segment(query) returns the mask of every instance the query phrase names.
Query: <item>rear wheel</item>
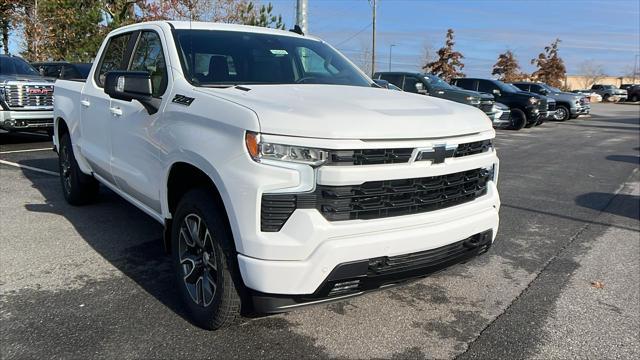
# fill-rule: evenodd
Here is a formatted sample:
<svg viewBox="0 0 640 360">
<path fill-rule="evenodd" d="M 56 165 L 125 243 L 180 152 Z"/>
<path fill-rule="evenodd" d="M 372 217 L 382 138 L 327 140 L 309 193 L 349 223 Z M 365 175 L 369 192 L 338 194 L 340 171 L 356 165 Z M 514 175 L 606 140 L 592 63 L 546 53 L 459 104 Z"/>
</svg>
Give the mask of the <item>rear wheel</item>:
<svg viewBox="0 0 640 360">
<path fill-rule="evenodd" d="M 233 245 L 233 240 L 223 215 L 223 210 L 213 201 L 214 195 L 205 189 L 195 189 L 190 191 L 181 199 L 176 211 L 172 231 L 172 254 L 179 291 L 194 323 L 205 329 L 213 330 L 233 325 L 240 319 L 241 303 L 240 290 L 242 286 L 236 263 L 236 255 Z"/>
<path fill-rule="evenodd" d="M 610 95 L 609 94 L 605 94 L 603 97 L 603 101 L 608 102 L 610 98 Z"/>
<path fill-rule="evenodd" d="M 569 119 L 570 117 L 570 113 L 569 109 L 565 106 L 563 105 L 559 105 L 556 110 L 554 117 L 555 120 L 560 121 L 565 121 Z"/>
<path fill-rule="evenodd" d="M 99 189 L 99 184 L 92 176 L 84 174 L 80 169 L 74 155 L 70 135 L 67 133 L 60 138 L 59 161 L 59 170 L 62 188 L 65 199 L 69 204 L 76 205 L 83 205 L 92 202 L 97 196 Z"/>
<path fill-rule="evenodd" d="M 516 130 L 520 130 L 525 126 L 527 121 L 524 113 L 522 110 L 513 108 L 515 109 L 511 109 L 511 129 Z"/>
<path fill-rule="evenodd" d="M 629 100 L 632 102 L 636 102 L 640 100 L 640 97 L 637 95 L 635 94 L 631 96 Z"/>
</svg>

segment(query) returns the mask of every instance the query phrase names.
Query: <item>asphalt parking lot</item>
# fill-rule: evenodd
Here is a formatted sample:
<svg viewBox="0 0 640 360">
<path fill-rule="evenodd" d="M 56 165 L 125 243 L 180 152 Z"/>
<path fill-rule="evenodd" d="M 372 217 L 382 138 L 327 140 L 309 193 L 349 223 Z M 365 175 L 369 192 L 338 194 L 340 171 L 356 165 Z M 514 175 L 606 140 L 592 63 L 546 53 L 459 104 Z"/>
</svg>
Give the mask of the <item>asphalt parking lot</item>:
<svg viewBox="0 0 640 360">
<path fill-rule="evenodd" d="M 186 319 L 175 290 L 168 257 L 161 252 L 161 225 L 104 188 L 98 203 L 84 207 L 71 207 L 64 202 L 57 176 L 57 159 L 46 136 L 0 134 L 0 353 L 2 358 L 224 358 L 382 358 L 386 359 L 461 358 L 485 359 L 492 358 L 637 358 L 640 354 L 640 233 L 639 214 L 640 192 L 640 105 L 594 104 L 592 116 L 518 131 L 499 131 L 496 140 L 500 158 L 501 227 L 495 244 L 487 254 L 427 278 L 403 286 L 338 303 L 307 308 L 286 314 L 248 319 L 242 325 L 216 332 L 201 331 Z"/>
</svg>

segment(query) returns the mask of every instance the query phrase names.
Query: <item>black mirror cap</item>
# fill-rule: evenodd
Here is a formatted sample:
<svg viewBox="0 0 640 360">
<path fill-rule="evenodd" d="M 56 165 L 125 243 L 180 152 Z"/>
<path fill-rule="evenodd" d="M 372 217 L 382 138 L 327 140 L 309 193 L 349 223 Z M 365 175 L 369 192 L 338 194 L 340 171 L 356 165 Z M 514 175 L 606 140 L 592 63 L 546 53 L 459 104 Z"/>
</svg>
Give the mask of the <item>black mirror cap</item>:
<svg viewBox="0 0 640 360">
<path fill-rule="evenodd" d="M 141 71 L 110 71 L 105 74 L 104 92 L 112 98 L 129 102 L 133 100 L 139 101 L 145 108 L 149 114 L 153 114 L 157 112 L 159 107 L 160 99 L 153 98 L 152 93 L 152 85 L 150 73 Z"/>
<path fill-rule="evenodd" d="M 150 75 L 148 72 L 131 71 L 110 71 L 105 74 L 105 79 L 104 92 L 113 98 L 126 101 L 137 100 L 149 100 L 152 96 L 152 85 Z"/>
</svg>

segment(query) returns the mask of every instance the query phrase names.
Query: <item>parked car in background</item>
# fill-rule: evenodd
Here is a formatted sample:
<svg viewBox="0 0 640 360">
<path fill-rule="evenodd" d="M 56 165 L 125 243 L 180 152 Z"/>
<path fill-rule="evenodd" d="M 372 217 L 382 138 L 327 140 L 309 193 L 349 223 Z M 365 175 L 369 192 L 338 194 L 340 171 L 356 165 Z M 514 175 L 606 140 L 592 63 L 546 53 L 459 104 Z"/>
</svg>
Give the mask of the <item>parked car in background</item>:
<svg viewBox="0 0 640 360">
<path fill-rule="evenodd" d="M 628 101 L 635 102 L 640 101 L 640 85 L 633 85 L 627 89 L 628 95 Z"/>
<path fill-rule="evenodd" d="M 463 104 L 404 92 L 382 90 L 345 57 L 323 41 L 288 31 L 230 24 L 166 21 L 129 25 L 112 31 L 105 39 L 87 82 L 57 80 L 56 87 L 54 146 L 58 152 L 62 195 L 72 205 L 88 204 L 97 196 L 100 182 L 164 225 L 164 245 L 170 250 L 177 291 L 194 322 L 208 330 L 232 325 L 239 317 L 241 309 L 263 313 L 285 312 L 301 306 L 338 300 L 424 276 L 489 251 L 498 230 L 500 202 L 497 187 L 499 162 L 493 142 L 496 133 L 481 111 Z"/>
<path fill-rule="evenodd" d="M 561 91 L 561 90 L 543 83 L 525 82 L 516 82 L 512 84 L 524 91 L 528 91 L 554 99 L 556 103 L 555 110 L 550 118 L 561 121 L 567 120 L 571 118 L 576 118 L 580 115 L 585 115 L 590 113 L 590 101 L 583 95 Z"/>
<path fill-rule="evenodd" d="M 597 93 L 602 96 L 604 101 L 625 101 L 627 98 L 627 91 L 625 90 L 619 89 L 612 85 L 595 84 L 591 88 L 592 91 Z"/>
<path fill-rule="evenodd" d="M 492 121 L 496 120 L 493 112 L 494 97 L 488 94 L 484 94 L 459 88 L 447 83 L 435 75 L 431 74 L 404 72 L 378 72 L 374 74 L 374 79 L 378 79 L 385 80 L 407 92 L 422 94 L 445 99 L 469 105 L 480 108 Z"/>
<path fill-rule="evenodd" d="M 493 106 L 493 110 L 494 115 L 493 126 L 496 128 L 509 128 L 512 126 L 511 121 L 511 113 L 510 108 L 506 105 L 501 103 L 495 102 Z"/>
<path fill-rule="evenodd" d="M 547 111 L 547 102 L 545 97 L 532 93 L 523 91 L 512 85 L 498 80 L 475 78 L 459 78 L 452 80 L 452 84 L 465 89 L 494 95 L 496 101 L 508 105 L 511 111 L 511 121 L 513 129 L 518 130 L 524 127 L 530 127 L 537 124 L 541 116 L 545 116 Z"/>
<path fill-rule="evenodd" d="M 19 57 L 8 55 L 0 55 L 0 129 L 8 131 L 41 130 L 53 131 L 53 97 L 54 85 L 52 81 L 43 77 L 26 61 Z"/>
<path fill-rule="evenodd" d="M 66 80 L 75 79 L 82 80 L 86 79 L 91 68 L 92 64 L 90 63 L 71 63 L 58 61 L 60 62 L 35 62 L 31 63 L 40 73 L 43 76 L 58 79 L 68 79 Z"/>
<path fill-rule="evenodd" d="M 581 95 L 589 99 L 589 103 L 597 103 L 602 101 L 602 96 L 595 92 L 589 89 L 584 89 L 586 90 L 572 90 L 571 93 L 573 93 Z"/>
<path fill-rule="evenodd" d="M 620 85 L 620 89 L 625 90 L 629 91 L 627 90 L 636 84 L 632 84 L 628 83 L 626 84 L 622 84 Z"/>
</svg>

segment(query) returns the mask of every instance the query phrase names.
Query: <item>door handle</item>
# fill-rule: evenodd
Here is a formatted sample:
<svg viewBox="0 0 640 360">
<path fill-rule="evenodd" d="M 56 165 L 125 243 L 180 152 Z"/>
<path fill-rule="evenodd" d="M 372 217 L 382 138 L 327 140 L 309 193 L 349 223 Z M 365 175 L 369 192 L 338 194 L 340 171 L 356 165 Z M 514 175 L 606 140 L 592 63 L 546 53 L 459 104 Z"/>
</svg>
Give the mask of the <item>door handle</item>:
<svg viewBox="0 0 640 360">
<path fill-rule="evenodd" d="M 116 116 L 122 116 L 123 112 L 121 108 L 117 107 L 110 107 L 109 109 L 112 114 Z"/>
<path fill-rule="evenodd" d="M 90 105 L 90 101 L 88 100 L 81 100 L 81 102 L 80 102 L 82 106 L 87 107 L 91 106 Z"/>
</svg>

